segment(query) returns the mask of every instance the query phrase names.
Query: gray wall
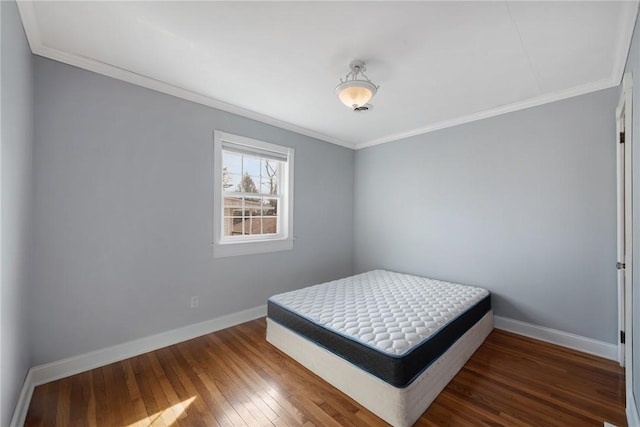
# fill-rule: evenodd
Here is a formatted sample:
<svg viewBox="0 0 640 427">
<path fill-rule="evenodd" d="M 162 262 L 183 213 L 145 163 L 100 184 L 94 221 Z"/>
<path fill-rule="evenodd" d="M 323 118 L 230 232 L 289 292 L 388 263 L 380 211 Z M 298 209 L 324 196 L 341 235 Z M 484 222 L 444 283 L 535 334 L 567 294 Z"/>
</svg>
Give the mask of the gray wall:
<svg viewBox="0 0 640 427">
<path fill-rule="evenodd" d="M 633 191 L 633 235 L 632 296 L 633 311 L 632 315 L 634 328 L 632 329 L 633 337 L 632 341 L 633 349 L 633 394 L 636 401 L 636 407 L 640 409 L 640 299 L 640 183 L 640 101 L 640 55 L 640 16 L 636 21 L 635 30 L 625 72 L 633 72 L 633 101 L 632 135 L 629 139 L 632 143 L 633 169 L 633 181 L 632 185 Z"/>
<path fill-rule="evenodd" d="M 27 292 L 30 280 L 29 275 L 31 227 L 32 187 L 32 167 L 33 85 L 32 58 L 14 1 L 1 1 L 0 6 L 1 67 L 0 71 L 1 113 L 0 123 L 1 133 L 1 244 L 2 264 L 0 304 L 1 341 L 0 368 L 1 386 L 0 425 L 7 426 L 12 415 L 22 385 L 30 364 L 28 341 Z"/>
<path fill-rule="evenodd" d="M 495 314 L 612 343 L 616 342 L 617 318 L 615 258 L 615 110 L 618 92 L 615 88 L 357 151 L 355 162 L 355 272 L 384 268 L 485 287 L 492 291 Z"/>
<path fill-rule="evenodd" d="M 269 295 L 352 274 L 353 151 L 45 59 L 35 59 L 35 275 L 31 303 L 34 328 L 31 341 L 34 365 L 44 363 L 265 304 Z M 213 132 L 214 128 L 295 148 L 295 195 L 294 250 L 277 253 L 214 259 L 212 255 L 213 199 Z M 189 307 L 191 295 L 199 296 L 200 308 Z"/>
</svg>

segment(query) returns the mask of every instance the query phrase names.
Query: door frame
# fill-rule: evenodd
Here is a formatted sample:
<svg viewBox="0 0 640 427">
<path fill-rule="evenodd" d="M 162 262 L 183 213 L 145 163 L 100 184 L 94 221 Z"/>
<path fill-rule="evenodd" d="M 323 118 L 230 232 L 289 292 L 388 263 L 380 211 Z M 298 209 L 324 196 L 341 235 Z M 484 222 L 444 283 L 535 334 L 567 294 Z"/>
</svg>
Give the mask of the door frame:
<svg viewBox="0 0 640 427">
<path fill-rule="evenodd" d="M 632 253 L 632 211 L 633 205 L 632 186 L 632 73 L 625 73 L 622 83 L 622 90 L 619 103 L 616 112 L 616 137 L 618 167 L 622 163 L 624 167 L 624 194 L 618 189 L 618 197 L 623 197 L 624 205 L 624 224 L 622 237 L 620 231 L 620 213 L 618 213 L 618 239 L 624 238 L 624 260 L 625 268 L 618 271 L 618 275 L 623 274 L 623 287 L 618 286 L 618 300 L 619 326 L 625 335 L 625 344 L 619 342 L 618 351 L 618 356 L 620 364 L 625 367 L 625 377 L 626 405 L 628 422 L 637 418 L 637 411 L 633 389 L 633 327 L 632 322 L 633 318 L 632 293 L 632 264 L 633 260 Z M 620 133 L 623 129 L 625 134 L 624 144 L 620 143 Z M 618 188 L 621 183 L 620 176 L 618 176 Z M 620 249 L 620 240 L 618 240 L 618 248 Z"/>
<path fill-rule="evenodd" d="M 621 366 L 626 366 L 630 361 L 626 349 L 631 347 L 631 321 L 627 319 L 631 313 L 630 297 L 632 274 L 632 172 L 631 138 L 630 131 L 632 118 L 631 113 L 632 80 L 630 73 L 626 73 L 623 78 L 622 89 L 616 113 L 616 156 L 617 186 L 617 263 L 624 264 L 624 268 L 617 268 L 618 320 L 618 327 L 620 335 L 618 342 L 618 354 L 617 359 Z M 621 140 L 623 131 L 627 137 L 625 142 Z M 625 337 L 625 343 L 622 342 L 622 333 Z"/>
</svg>

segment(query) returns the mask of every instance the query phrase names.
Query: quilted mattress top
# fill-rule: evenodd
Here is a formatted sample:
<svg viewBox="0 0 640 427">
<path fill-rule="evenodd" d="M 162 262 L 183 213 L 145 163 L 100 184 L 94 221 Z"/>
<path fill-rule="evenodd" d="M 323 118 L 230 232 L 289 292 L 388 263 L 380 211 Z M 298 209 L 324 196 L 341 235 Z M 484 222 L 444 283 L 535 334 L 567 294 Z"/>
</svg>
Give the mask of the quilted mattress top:
<svg viewBox="0 0 640 427">
<path fill-rule="evenodd" d="M 451 321 L 489 295 L 488 291 L 481 288 L 381 270 L 377 270 L 273 296 L 270 301 L 323 327 L 390 355 L 401 356 L 428 339 Z"/>
</svg>

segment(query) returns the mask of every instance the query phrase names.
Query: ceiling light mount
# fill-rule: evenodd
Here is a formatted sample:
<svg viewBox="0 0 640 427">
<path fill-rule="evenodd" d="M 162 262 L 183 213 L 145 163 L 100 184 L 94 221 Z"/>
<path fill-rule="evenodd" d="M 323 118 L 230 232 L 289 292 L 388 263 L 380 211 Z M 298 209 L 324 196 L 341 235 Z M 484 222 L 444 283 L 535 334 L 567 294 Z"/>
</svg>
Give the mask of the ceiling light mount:
<svg viewBox="0 0 640 427">
<path fill-rule="evenodd" d="M 374 84 L 364 73 L 366 71 L 365 62 L 358 60 L 353 60 L 350 64 L 350 70 L 347 74 L 344 79 L 340 79 L 340 84 L 335 88 L 335 92 L 342 103 L 355 111 L 365 111 L 372 108 L 363 109 L 376 93 L 380 86 Z"/>
</svg>

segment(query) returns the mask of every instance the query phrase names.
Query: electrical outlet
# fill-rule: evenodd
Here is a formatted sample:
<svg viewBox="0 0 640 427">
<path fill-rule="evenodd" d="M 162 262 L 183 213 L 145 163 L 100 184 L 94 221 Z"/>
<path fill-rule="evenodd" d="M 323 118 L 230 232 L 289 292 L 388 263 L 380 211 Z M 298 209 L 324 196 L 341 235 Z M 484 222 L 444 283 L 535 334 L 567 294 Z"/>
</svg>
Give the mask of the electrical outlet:
<svg viewBox="0 0 640 427">
<path fill-rule="evenodd" d="M 191 308 L 197 308 L 199 305 L 199 297 L 197 296 L 192 296 L 191 299 Z"/>
</svg>

